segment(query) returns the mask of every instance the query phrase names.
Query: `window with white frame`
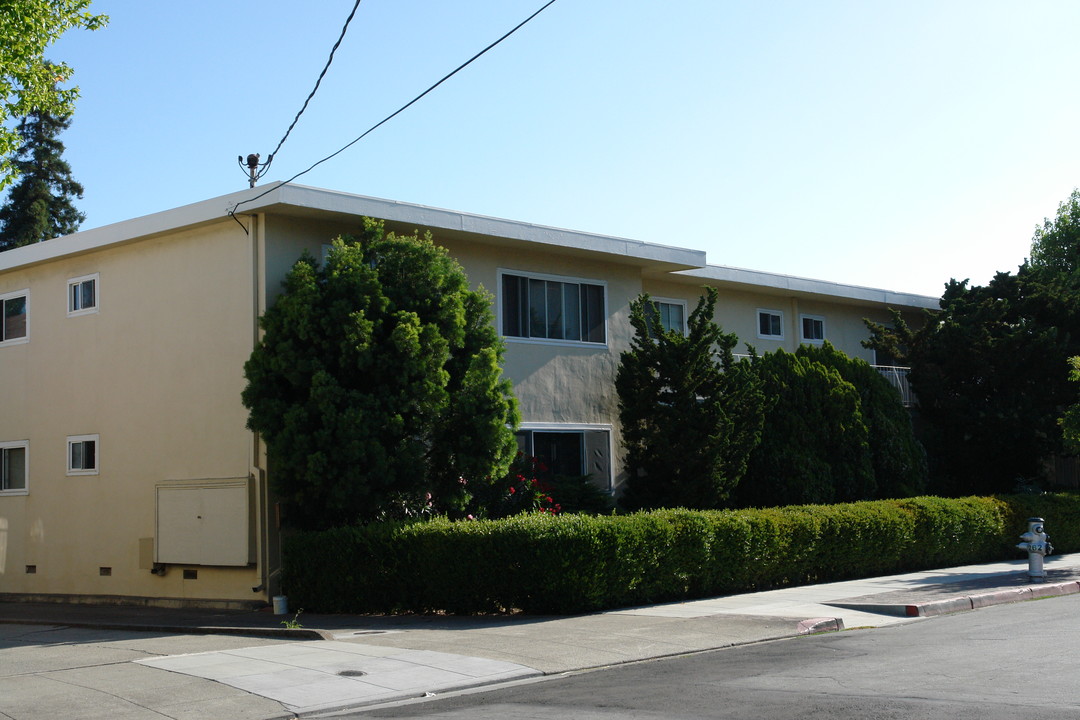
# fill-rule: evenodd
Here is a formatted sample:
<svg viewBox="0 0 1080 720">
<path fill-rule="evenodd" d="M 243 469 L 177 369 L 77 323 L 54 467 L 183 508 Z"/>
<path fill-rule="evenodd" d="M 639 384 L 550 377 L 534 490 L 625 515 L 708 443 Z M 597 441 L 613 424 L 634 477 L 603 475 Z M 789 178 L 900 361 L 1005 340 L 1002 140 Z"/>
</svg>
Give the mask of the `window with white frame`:
<svg viewBox="0 0 1080 720">
<path fill-rule="evenodd" d="M 802 339 L 804 342 L 819 343 L 825 339 L 825 320 L 822 316 L 806 315 L 802 315 L 801 319 Z"/>
<path fill-rule="evenodd" d="M 0 345 L 28 342 L 29 289 L 14 292 L 0 295 L 0 338 Z"/>
<path fill-rule="evenodd" d="M 758 337 L 764 339 L 783 339 L 784 335 L 783 330 L 783 314 L 781 311 L 765 309 L 757 309 L 758 323 Z"/>
<path fill-rule="evenodd" d="M 611 433 L 609 427 L 558 425 L 539 425 L 525 424 L 515 433 L 519 450 L 526 455 L 537 458 L 545 469 L 553 475 L 572 477 L 589 476 L 605 489 L 611 490 Z"/>
<path fill-rule="evenodd" d="M 28 494 L 28 465 L 29 445 L 28 441 L 16 441 L 14 442 L 0 442 L 0 495 L 9 495 Z"/>
<path fill-rule="evenodd" d="M 94 274 L 68 280 L 68 316 L 77 316 L 97 312 L 98 306 L 98 275 Z"/>
<path fill-rule="evenodd" d="M 652 301 L 653 313 L 647 313 L 646 318 L 651 335 L 655 336 L 661 332 L 675 331 L 680 334 L 686 334 L 686 302 L 682 301 L 659 298 Z"/>
<path fill-rule="evenodd" d="M 505 272 L 501 273 L 499 310 L 502 333 L 505 337 L 606 344 L 606 318 L 605 285 L 600 282 L 550 276 L 528 275 Z"/>
<path fill-rule="evenodd" d="M 99 435 L 79 435 L 67 437 L 67 444 L 68 466 L 67 475 L 93 475 L 98 474 L 99 446 Z"/>
</svg>

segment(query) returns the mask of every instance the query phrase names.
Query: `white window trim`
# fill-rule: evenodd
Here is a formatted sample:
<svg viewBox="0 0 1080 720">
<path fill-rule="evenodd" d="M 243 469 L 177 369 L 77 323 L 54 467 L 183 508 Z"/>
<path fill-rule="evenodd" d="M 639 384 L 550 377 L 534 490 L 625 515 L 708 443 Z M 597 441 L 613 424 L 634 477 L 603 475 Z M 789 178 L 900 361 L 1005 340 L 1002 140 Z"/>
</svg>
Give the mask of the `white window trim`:
<svg viewBox="0 0 1080 720">
<path fill-rule="evenodd" d="M 98 313 L 100 304 L 100 282 L 99 273 L 87 275 L 68 279 L 67 286 L 67 317 L 74 317 Z M 72 309 L 72 287 L 87 281 L 94 281 L 94 300 L 95 304 L 92 307 L 75 310 Z"/>
<path fill-rule="evenodd" d="M 799 329 L 801 341 L 805 343 L 818 345 L 823 344 L 826 337 L 826 320 L 823 316 L 808 314 L 800 314 Z M 817 339 L 809 338 L 805 337 L 803 322 L 805 319 L 820 321 L 822 326 L 822 339 Z"/>
<path fill-rule="evenodd" d="M 86 435 L 68 436 L 66 446 L 66 463 L 68 476 L 85 476 L 98 475 L 100 466 L 100 446 L 99 435 L 98 434 Z M 71 448 L 74 443 L 93 441 L 95 445 L 95 466 L 91 469 L 79 469 L 71 467 Z"/>
<path fill-rule="evenodd" d="M 586 348 L 605 348 L 609 346 L 610 330 L 608 326 L 608 286 L 606 281 L 601 280 L 541 273 L 530 271 L 498 268 L 497 273 L 497 302 L 496 322 L 499 335 L 505 342 Z M 604 328 L 604 343 L 571 340 L 512 336 L 503 334 L 503 278 L 505 274 L 533 279 L 567 283 L 588 284 L 602 287 L 604 307 L 602 311 Z"/>
<path fill-rule="evenodd" d="M 567 432 L 602 431 L 607 432 L 609 475 L 605 483 L 605 489 L 610 493 L 614 487 L 615 463 L 614 433 L 612 424 L 578 424 L 556 423 L 521 422 L 516 431 Z"/>
<path fill-rule="evenodd" d="M 30 292 L 29 287 L 21 290 L 0 294 L 0 323 L 3 323 L 2 312 L 3 301 L 14 298 L 21 297 L 25 297 L 26 301 L 26 332 L 24 336 L 17 338 L 6 340 L 0 340 L 0 347 L 28 343 L 30 339 L 30 327 L 31 305 Z M 2 326 L 0 326 L 0 331 L 2 331 Z"/>
<path fill-rule="evenodd" d="M 30 476 L 30 453 L 28 440 L 16 441 L 0 442 L 0 450 L 14 448 L 22 448 L 25 450 L 24 457 L 24 479 L 25 487 L 20 489 L 14 489 L 0 490 L 0 496 L 20 496 L 29 494 Z"/>
<path fill-rule="evenodd" d="M 757 308 L 755 314 L 755 330 L 758 339 L 781 341 L 785 339 L 785 328 L 784 311 L 766 308 Z M 760 333 L 761 328 L 760 317 L 762 313 L 766 313 L 779 316 L 780 318 L 780 334 L 776 335 L 768 335 Z"/>
<path fill-rule="evenodd" d="M 683 323 L 682 334 L 687 334 L 688 329 L 687 325 L 689 317 L 688 316 L 688 304 L 686 300 L 680 299 L 652 296 L 649 298 L 654 302 L 681 306 L 683 311 Z"/>
</svg>

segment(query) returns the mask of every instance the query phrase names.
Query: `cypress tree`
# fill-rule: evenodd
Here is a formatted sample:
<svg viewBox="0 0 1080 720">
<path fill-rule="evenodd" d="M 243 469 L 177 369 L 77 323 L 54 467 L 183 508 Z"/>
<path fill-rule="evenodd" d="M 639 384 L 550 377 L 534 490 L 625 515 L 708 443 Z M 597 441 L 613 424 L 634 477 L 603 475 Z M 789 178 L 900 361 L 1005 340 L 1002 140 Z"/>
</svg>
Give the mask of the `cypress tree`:
<svg viewBox="0 0 1080 720">
<path fill-rule="evenodd" d="M 761 437 L 765 401 L 760 382 L 748 363 L 736 363 L 733 352 L 738 336 L 726 332 L 713 319 L 718 292 L 709 286 L 688 319 L 686 334 L 672 330 L 660 333 L 652 299 L 644 294 L 632 302 L 630 320 L 635 332 L 629 351 L 622 352 L 616 380 L 628 475 L 621 503 L 627 509 L 674 507 L 705 509 L 722 507 L 746 471 L 748 458 Z"/>
<path fill-rule="evenodd" d="M 70 116 L 54 116 L 44 112 L 35 112 L 22 119 L 17 131 L 23 143 L 12 161 L 20 176 L 9 191 L 7 201 L 0 210 L 0 250 L 7 250 L 77 232 L 86 215 L 76 209 L 73 200 L 83 196 L 83 186 L 73 179 L 70 166 L 62 157 L 64 146 L 57 136 L 70 125 Z"/>
</svg>

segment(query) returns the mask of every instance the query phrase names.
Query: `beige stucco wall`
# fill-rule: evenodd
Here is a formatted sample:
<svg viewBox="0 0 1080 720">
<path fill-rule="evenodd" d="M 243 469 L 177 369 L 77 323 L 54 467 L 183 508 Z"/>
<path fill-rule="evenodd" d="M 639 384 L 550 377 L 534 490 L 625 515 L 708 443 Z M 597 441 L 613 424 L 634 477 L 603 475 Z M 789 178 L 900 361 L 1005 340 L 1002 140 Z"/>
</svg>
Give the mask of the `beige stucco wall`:
<svg viewBox="0 0 1080 720">
<path fill-rule="evenodd" d="M 641 292 L 641 269 L 629 264 L 613 264 L 595 256 L 572 256 L 555 251 L 527 249 L 435 232 L 432 240 L 446 248 L 462 266 L 474 288 L 482 287 L 495 298 L 499 289 L 499 271 L 531 273 L 605 283 L 607 290 L 607 345 L 529 341 L 507 338 L 502 373 L 513 383 L 523 422 L 575 425 L 610 425 L 613 432 L 613 474 L 616 484 L 620 479 L 617 397 L 614 392 L 614 379 L 620 352 L 628 347 L 632 333 L 628 322 L 630 300 Z M 349 225 L 310 222 L 271 216 L 266 223 L 267 293 L 271 298 L 276 295 L 282 278 L 304 249 L 318 257 L 322 243 L 352 229 Z"/>
<path fill-rule="evenodd" d="M 0 496 L 0 592 L 111 595 L 254 600 L 250 588 L 258 584 L 256 568 L 197 568 L 199 578 L 185 581 L 181 567 L 172 567 L 160 578 L 146 569 L 147 539 L 155 536 L 155 485 L 197 479 L 249 478 L 253 436 L 243 428 L 247 416 L 238 398 L 243 385 L 242 366 L 251 350 L 253 281 L 250 239 L 231 220 L 203 228 L 109 248 L 0 274 L 0 293 L 30 287 L 30 342 L 0 349 L 0 440 L 29 440 L 29 493 L 21 496 Z M 98 475 L 66 476 L 67 436 L 98 434 Z M 98 273 L 98 313 L 67 317 L 67 283 L 70 278 Z M 111 568 L 111 576 L 101 576 L 101 567 Z M 27 565 L 36 566 L 36 574 L 26 574 Z"/>
<path fill-rule="evenodd" d="M 274 552 L 273 530 L 266 531 L 265 488 L 260 486 L 265 459 L 244 425 L 248 415 L 240 402 L 244 365 L 257 335 L 255 315 L 275 300 L 286 273 L 304 249 L 319 258 L 322 245 L 337 235 L 358 230 L 357 218 L 309 219 L 269 214 L 247 219 L 250 235 L 231 219 L 0 272 L 0 295 L 30 287 L 30 342 L 0 347 L 0 442 L 29 440 L 29 493 L 0 496 L 0 593 L 126 596 L 201 600 L 258 601 L 269 591 L 251 592 L 264 581 L 267 555 Z M 600 345 L 507 339 L 503 374 L 513 382 L 525 424 L 611 427 L 613 480 L 622 481 L 618 407 L 614 384 L 620 354 L 630 344 L 629 303 L 644 290 L 657 297 L 686 300 L 688 312 L 694 308 L 703 281 L 663 279 L 643 272 L 647 261 L 447 231 L 433 235 L 462 264 L 472 283 L 498 295 L 500 271 L 604 283 L 606 290 L 606 344 Z M 163 577 L 148 572 L 156 530 L 156 487 L 214 487 L 238 480 L 249 483 L 249 565 L 230 567 L 208 564 L 169 567 Z M 874 360 L 859 342 L 868 336 L 861 319 L 891 320 L 885 308 L 874 304 L 740 288 L 718 282 L 717 321 L 762 352 L 798 347 L 800 313 L 825 317 L 827 338 L 847 354 Z M 66 475 L 66 437 L 86 434 L 99 435 L 99 473 L 88 477 Z M 98 274 L 98 313 L 67 317 L 67 284 L 70 278 Z M 757 338 L 757 308 L 782 310 L 786 324 L 783 342 Z M 197 571 L 197 579 L 184 579 L 184 569 Z"/>
<path fill-rule="evenodd" d="M 891 323 L 892 317 L 888 309 L 879 304 L 830 299 L 824 296 L 786 295 L 775 292 L 759 292 L 716 282 L 718 297 L 714 317 L 726 332 L 733 332 L 740 338 L 735 353 L 745 353 L 747 344 L 753 345 L 759 354 L 779 349 L 794 352 L 801 343 L 801 316 L 808 314 L 825 320 L 825 339 L 848 355 L 874 363 L 874 353 L 860 344 L 870 336 L 863 319 L 881 323 Z M 703 292 L 704 282 L 672 282 L 649 277 L 644 284 L 645 290 L 655 297 L 686 301 L 688 314 L 692 312 Z M 783 339 L 763 338 L 758 336 L 758 309 L 782 312 L 784 331 Z M 905 313 L 905 318 L 916 325 L 920 321 L 917 313 Z"/>
</svg>

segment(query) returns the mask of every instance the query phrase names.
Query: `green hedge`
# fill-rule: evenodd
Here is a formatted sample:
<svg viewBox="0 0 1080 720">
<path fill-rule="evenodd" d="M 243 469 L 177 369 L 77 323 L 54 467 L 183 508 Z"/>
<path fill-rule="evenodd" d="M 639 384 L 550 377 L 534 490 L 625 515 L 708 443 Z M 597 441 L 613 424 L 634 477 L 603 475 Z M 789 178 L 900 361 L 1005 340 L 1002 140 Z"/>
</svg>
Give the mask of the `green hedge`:
<svg viewBox="0 0 1080 720">
<path fill-rule="evenodd" d="M 563 614 L 1004 559 L 1024 558 L 1015 547 L 1030 515 L 1043 516 L 1057 552 L 1080 551 L 1080 496 L 1069 494 L 947 499 L 928 497 L 832 505 L 722 511 L 663 510 L 616 516 L 528 514 L 495 521 L 388 523 L 291 534 L 285 537 L 283 583 L 292 605 L 320 612 L 432 612 L 471 613 L 515 610 Z"/>
</svg>

